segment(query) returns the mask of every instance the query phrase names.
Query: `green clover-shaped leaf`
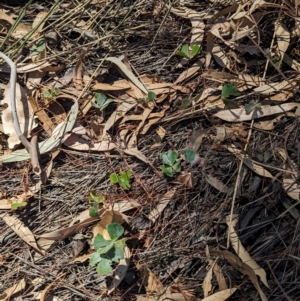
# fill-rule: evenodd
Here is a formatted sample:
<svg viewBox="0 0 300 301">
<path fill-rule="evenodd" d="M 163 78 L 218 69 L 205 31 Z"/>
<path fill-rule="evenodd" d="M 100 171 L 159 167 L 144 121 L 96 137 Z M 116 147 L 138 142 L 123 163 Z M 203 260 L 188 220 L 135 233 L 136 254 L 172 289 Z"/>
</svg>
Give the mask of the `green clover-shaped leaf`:
<svg viewBox="0 0 300 301">
<path fill-rule="evenodd" d="M 110 237 L 112 241 L 116 241 L 124 232 L 124 229 L 120 224 L 116 223 L 111 223 L 106 226 L 106 228 Z"/>
<path fill-rule="evenodd" d="M 164 165 L 160 165 L 160 169 L 162 170 L 164 174 L 170 177 L 173 177 L 173 171 L 172 167 L 167 167 Z"/>
<path fill-rule="evenodd" d="M 91 255 L 89 263 L 90 263 L 90 266 L 94 266 L 99 262 L 103 259 L 102 258 L 99 253 L 96 252 Z"/>
<path fill-rule="evenodd" d="M 102 258 L 102 259 L 99 263 L 97 267 L 97 272 L 102 275 L 104 275 L 110 273 L 112 270 L 111 264 L 111 260 L 104 258 Z"/>
<path fill-rule="evenodd" d="M 103 236 L 104 235 L 102 235 L 98 233 L 95 237 L 94 240 L 94 246 L 95 250 L 99 250 L 97 249 L 108 246 L 111 242 L 110 240 L 105 240 Z"/>
</svg>

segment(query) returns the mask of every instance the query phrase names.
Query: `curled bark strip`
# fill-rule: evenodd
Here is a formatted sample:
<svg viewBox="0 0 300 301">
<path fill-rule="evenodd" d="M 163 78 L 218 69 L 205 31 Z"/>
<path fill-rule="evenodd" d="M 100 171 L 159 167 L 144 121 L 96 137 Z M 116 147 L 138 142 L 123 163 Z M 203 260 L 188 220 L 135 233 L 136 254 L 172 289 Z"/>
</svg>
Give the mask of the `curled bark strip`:
<svg viewBox="0 0 300 301">
<path fill-rule="evenodd" d="M 0 57 L 9 65 L 11 69 L 10 78 L 10 85 L 11 83 L 10 91 L 11 113 L 15 131 L 20 140 L 23 145 L 27 150 L 30 153 L 33 170 L 38 176 L 41 172 L 39 163 L 38 159 L 37 142 L 37 138 L 35 135 L 32 139 L 31 143 L 28 141 L 24 135 L 21 130 L 19 121 L 17 113 L 15 97 L 16 97 L 16 85 L 17 71 L 16 66 L 9 57 L 7 57 L 4 53 L 0 52 Z"/>
</svg>

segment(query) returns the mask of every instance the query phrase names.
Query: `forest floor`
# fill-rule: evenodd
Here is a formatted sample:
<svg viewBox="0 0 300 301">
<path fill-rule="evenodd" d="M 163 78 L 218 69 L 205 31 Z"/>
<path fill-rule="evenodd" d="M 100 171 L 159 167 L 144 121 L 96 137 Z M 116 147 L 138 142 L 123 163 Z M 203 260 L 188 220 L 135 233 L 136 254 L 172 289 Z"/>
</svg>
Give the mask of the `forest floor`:
<svg viewBox="0 0 300 301">
<path fill-rule="evenodd" d="M 2 60 L 0 67 L 1 110 L 0 141 L 0 300 L 172 300 L 181 301 L 288 300 L 299 301 L 300 269 L 300 180 L 299 99 L 300 67 L 299 38 L 300 34 L 299 1 L 252 1 L 127 0 L 119 1 L 85 0 L 31 1 L 13 0 L 0 3 L 0 51 L 6 54 L 17 68 L 17 82 L 12 81 L 10 67 Z M 15 129 L 19 126 L 30 141 L 27 151 L 21 143 Z M 18 118 L 12 118 L 14 101 Z M 13 100 L 10 93 L 15 87 L 17 92 Z M 36 138 L 38 154 L 33 152 Z"/>
</svg>

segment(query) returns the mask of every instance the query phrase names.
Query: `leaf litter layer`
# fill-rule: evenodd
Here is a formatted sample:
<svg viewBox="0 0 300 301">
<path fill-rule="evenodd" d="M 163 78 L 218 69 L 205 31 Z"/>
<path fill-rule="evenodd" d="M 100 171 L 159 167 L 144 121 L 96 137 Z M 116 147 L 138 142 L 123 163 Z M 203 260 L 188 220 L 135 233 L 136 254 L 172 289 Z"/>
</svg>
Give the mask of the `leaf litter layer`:
<svg viewBox="0 0 300 301">
<path fill-rule="evenodd" d="M 10 70 L 5 64 L 1 64 L 1 133 L 0 268 L 0 299 L 6 300 L 13 296 L 28 300 L 46 300 L 47 296 L 59 300 L 154 300 L 241 300 L 298 300 L 297 290 L 299 263 L 299 121 L 298 87 L 299 83 L 299 41 L 298 3 L 287 2 L 243 1 L 237 4 L 229 1 L 208 1 L 200 4 L 192 1 L 113 1 L 109 3 L 87 0 L 75 4 L 66 1 L 50 2 L 28 1 L 0 4 L 1 26 L 0 49 L 17 64 L 18 83 L 26 93 L 29 109 L 19 114 L 20 123 L 31 124 L 27 139 L 36 135 L 41 149 L 38 161 L 43 171 L 41 176 L 34 174 L 29 161 L 30 156 L 18 140 L 14 146 L 8 138 L 14 133 L 14 125 L 9 121 L 11 114 L 8 83 Z M 124 257 L 109 276 L 101 276 L 87 262 L 93 251 L 93 237 L 98 233 L 105 235 L 105 226 L 113 222 L 122 223 L 127 246 Z M 89 215 L 91 192 L 105 200 L 96 218 Z M 178 154 L 163 168 L 163 153 Z M 129 170 L 125 186 L 121 185 L 121 174 Z M 114 185 L 109 179 L 114 172 L 118 180 Z"/>
</svg>

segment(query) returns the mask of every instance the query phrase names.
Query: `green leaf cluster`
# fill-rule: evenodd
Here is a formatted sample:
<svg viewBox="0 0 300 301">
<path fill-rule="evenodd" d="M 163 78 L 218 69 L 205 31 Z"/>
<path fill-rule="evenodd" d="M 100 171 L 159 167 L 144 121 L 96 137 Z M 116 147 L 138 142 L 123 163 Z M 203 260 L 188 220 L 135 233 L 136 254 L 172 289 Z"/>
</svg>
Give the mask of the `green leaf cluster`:
<svg viewBox="0 0 300 301">
<path fill-rule="evenodd" d="M 130 171 L 121 171 L 118 176 L 116 173 L 112 173 L 110 176 L 110 178 L 111 182 L 115 184 L 119 184 L 123 189 L 128 190 L 129 190 L 131 186 L 130 183 L 130 178 L 132 174 L 133 173 L 129 170 Z"/>
<path fill-rule="evenodd" d="M 102 93 L 95 93 L 94 96 L 94 100 L 91 101 L 92 106 L 102 111 L 112 102 L 113 102 L 113 100 L 108 98 Z"/>
<path fill-rule="evenodd" d="M 117 223 L 111 223 L 106 226 L 106 229 L 110 237 L 110 240 L 106 240 L 101 234 L 97 234 L 94 239 L 94 245 L 96 252 L 93 253 L 90 259 L 90 266 L 95 266 L 97 263 L 97 273 L 104 275 L 110 273 L 112 270 L 112 262 L 119 262 L 119 260 L 124 258 L 125 239 L 118 240 L 124 232 L 124 228 Z"/>
<path fill-rule="evenodd" d="M 180 159 L 178 159 L 178 153 L 172 150 L 169 150 L 168 152 L 160 154 L 160 158 L 163 162 L 163 165 L 160 165 L 160 169 L 162 170 L 164 174 L 170 177 L 173 177 L 175 171 L 176 172 L 180 172 L 181 170 Z"/>
<path fill-rule="evenodd" d="M 105 199 L 106 198 L 102 195 L 97 195 L 95 191 L 93 190 L 92 190 L 89 195 L 88 198 L 91 203 L 92 206 L 90 208 L 89 213 L 91 217 L 96 217 L 98 216 L 99 204 L 103 203 Z"/>
<path fill-rule="evenodd" d="M 176 52 L 176 55 L 178 55 L 188 59 L 190 59 L 197 55 L 200 52 L 201 48 L 199 45 L 192 45 L 184 44 L 179 51 Z"/>
<path fill-rule="evenodd" d="M 222 89 L 221 96 L 223 100 L 227 99 L 230 96 L 236 96 L 240 95 L 240 93 L 237 89 L 232 83 L 227 83 L 229 84 L 225 84 Z"/>
<path fill-rule="evenodd" d="M 136 101 L 139 103 L 143 103 L 146 104 L 150 102 L 151 101 L 152 101 L 156 98 L 156 94 L 154 92 L 150 91 L 149 91 L 146 98 L 140 98 Z"/>
<path fill-rule="evenodd" d="M 42 39 L 37 40 L 34 45 L 30 48 L 30 56 L 32 57 L 37 55 L 42 52 L 45 48 L 46 46 L 44 38 L 40 38 Z"/>
<path fill-rule="evenodd" d="M 59 95 L 60 91 L 59 89 L 55 88 L 50 88 L 52 89 L 47 89 L 43 90 L 42 97 L 45 99 L 51 100 Z"/>
</svg>

